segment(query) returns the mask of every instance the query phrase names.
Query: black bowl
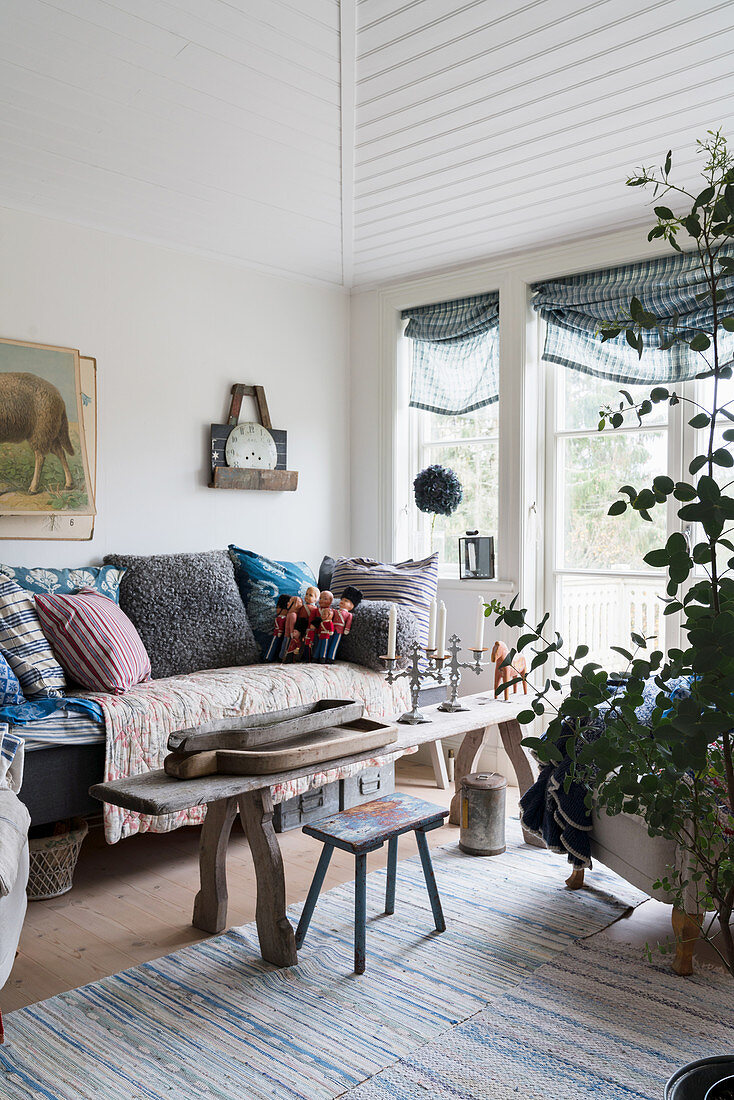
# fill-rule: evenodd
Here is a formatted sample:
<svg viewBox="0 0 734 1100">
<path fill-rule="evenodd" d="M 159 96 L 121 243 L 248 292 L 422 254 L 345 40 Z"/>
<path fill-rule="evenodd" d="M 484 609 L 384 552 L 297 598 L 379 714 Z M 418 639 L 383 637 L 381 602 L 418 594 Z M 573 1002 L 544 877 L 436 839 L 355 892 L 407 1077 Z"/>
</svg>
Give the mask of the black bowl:
<svg viewBox="0 0 734 1100">
<path fill-rule="evenodd" d="M 712 1086 L 706 1094 L 704 1100 L 734 1100 L 734 1076 L 730 1076 L 718 1082 Z"/>
<path fill-rule="evenodd" d="M 667 1083 L 665 1091 L 665 1100 L 714 1100 L 714 1094 L 710 1093 L 712 1087 L 730 1078 L 734 1072 L 734 1055 L 723 1055 L 692 1062 L 678 1070 Z"/>
</svg>

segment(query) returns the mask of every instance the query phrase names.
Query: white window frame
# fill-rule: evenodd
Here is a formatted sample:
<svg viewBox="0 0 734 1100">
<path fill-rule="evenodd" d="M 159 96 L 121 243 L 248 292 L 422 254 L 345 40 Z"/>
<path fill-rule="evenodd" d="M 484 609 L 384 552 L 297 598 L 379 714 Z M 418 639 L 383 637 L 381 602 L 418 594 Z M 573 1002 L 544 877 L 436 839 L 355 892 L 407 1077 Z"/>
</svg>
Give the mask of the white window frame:
<svg viewBox="0 0 734 1100">
<path fill-rule="evenodd" d="M 591 430 L 558 429 L 556 424 L 557 372 L 566 369 L 561 365 L 543 362 L 542 367 L 543 378 L 544 456 L 544 475 L 545 515 L 550 518 L 546 524 L 543 551 L 543 604 L 551 614 L 550 623 L 553 629 L 563 633 L 559 581 L 563 576 L 576 577 L 621 578 L 645 580 L 662 575 L 660 570 L 601 570 L 564 567 L 557 562 L 562 536 L 561 525 L 562 509 L 560 505 L 558 458 L 563 439 L 588 436 Z M 688 456 L 695 441 L 693 430 L 688 427 L 685 411 L 689 406 L 681 402 L 667 409 L 667 426 L 644 422 L 641 428 L 633 424 L 605 430 L 633 434 L 642 431 L 651 433 L 663 427 L 667 429 L 667 473 L 675 481 L 681 480 L 690 460 Z M 677 617 L 660 617 L 665 634 L 650 645 L 651 649 L 661 648 L 666 651 L 680 645 L 681 632 Z M 684 526 L 675 513 L 681 505 L 671 496 L 666 507 L 666 538 L 674 531 L 682 531 Z M 668 387 L 683 396 L 690 396 L 692 382 Z M 538 341 L 542 339 L 542 322 L 538 322 Z M 628 639 L 617 639 L 615 644 L 626 645 Z"/>
<path fill-rule="evenodd" d="M 424 556 L 430 553 L 430 535 L 431 517 L 417 509 L 412 492 L 412 488 L 416 475 L 426 466 L 440 460 L 431 451 L 439 451 L 442 447 L 479 445 L 495 441 L 500 445 L 500 430 L 495 434 L 467 438 L 445 439 L 438 441 L 427 440 L 425 434 L 425 419 L 419 415 L 420 410 L 408 409 L 408 464 L 407 479 L 411 488 L 408 507 L 409 529 L 415 524 L 419 540 L 413 539 L 413 544 L 409 550 L 409 556 Z M 439 561 L 439 575 L 442 580 L 459 580 L 458 564 Z M 404 342 L 408 345 L 407 354 L 410 355 L 410 342 L 403 337 Z M 497 543 L 497 532 L 493 531 L 480 534 L 493 534 Z M 499 497 L 499 483 L 496 493 Z"/>
</svg>

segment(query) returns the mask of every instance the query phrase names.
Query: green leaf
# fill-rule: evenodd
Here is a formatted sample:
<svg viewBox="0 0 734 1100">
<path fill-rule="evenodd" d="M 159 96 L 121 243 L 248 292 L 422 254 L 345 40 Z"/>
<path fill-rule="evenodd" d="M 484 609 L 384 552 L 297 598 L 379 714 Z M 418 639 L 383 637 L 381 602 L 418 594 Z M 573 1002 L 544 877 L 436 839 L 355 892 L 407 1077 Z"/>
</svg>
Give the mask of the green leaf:
<svg viewBox="0 0 734 1100">
<path fill-rule="evenodd" d="M 614 501 L 610 507 L 607 514 L 610 516 L 615 516 L 623 514 L 627 510 L 628 504 L 624 501 Z"/>
<path fill-rule="evenodd" d="M 704 333 L 698 333 L 689 343 L 690 350 L 699 351 L 706 351 L 711 345 L 710 337 Z"/>
<path fill-rule="evenodd" d="M 715 189 L 713 186 L 709 186 L 699 193 L 695 200 L 694 208 L 706 205 L 715 196 Z"/>
<path fill-rule="evenodd" d="M 643 558 L 644 562 L 654 568 L 660 568 L 666 566 L 669 560 L 669 554 L 667 549 L 656 549 L 647 553 Z"/>
<path fill-rule="evenodd" d="M 689 466 L 689 472 L 694 475 L 705 466 L 708 460 L 706 455 L 699 455 L 693 459 Z"/>
<path fill-rule="evenodd" d="M 689 425 L 696 429 L 700 429 L 706 427 L 710 424 L 710 416 L 706 413 L 702 412 L 697 414 L 689 420 Z"/>
<path fill-rule="evenodd" d="M 727 317 L 722 319 L 720 323 L 725 330 L 730 332 L 734 332 L 734 317 Z M 732 270 L 734 271 L 734 267 Z"/>
<path fill-rule="evenodd" d="M 734 464 L 734 458 L 729 451 L 723 448 L 719 448 L 713 452 L 712 457 L 713 462 L 720 467 L 731 468 Z"/>
</svg>

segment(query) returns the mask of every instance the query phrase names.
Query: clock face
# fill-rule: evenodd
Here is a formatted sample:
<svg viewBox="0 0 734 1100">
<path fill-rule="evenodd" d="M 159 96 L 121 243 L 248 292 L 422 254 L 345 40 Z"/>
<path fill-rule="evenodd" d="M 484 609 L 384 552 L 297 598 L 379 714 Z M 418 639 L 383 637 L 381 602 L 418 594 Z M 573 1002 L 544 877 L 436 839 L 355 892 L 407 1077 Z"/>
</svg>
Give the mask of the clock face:
<svg viewBox="0 0 734 1100">
<path fill-rule="evenodd" d="M 275 469 L 277 461 L 277 451 L 274 439 L 262 425 L 254 422 L 246 422 L 233 427 L 226 444 L 225 455 L 228 466 L 236 468 L 248 468 Z"/>
</svg>

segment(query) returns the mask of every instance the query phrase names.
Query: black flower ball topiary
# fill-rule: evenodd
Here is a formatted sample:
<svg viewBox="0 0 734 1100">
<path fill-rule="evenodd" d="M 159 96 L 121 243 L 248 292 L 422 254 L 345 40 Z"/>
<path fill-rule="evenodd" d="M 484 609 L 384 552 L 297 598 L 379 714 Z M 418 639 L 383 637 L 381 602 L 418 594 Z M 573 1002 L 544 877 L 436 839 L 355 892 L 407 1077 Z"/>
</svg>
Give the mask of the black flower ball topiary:
<svg viewBox="0 0 734 1100">
<path fill-rule="evenodd" d="M 416 504 L 419 510 L 432 514 L 450 515 L 457 509 L 463 498 L 463 490 L 459 478 L 452 469 L 437 464 L 426 467 L 418 474 L 414 481 L 414 492 Z"/>
</svg>

